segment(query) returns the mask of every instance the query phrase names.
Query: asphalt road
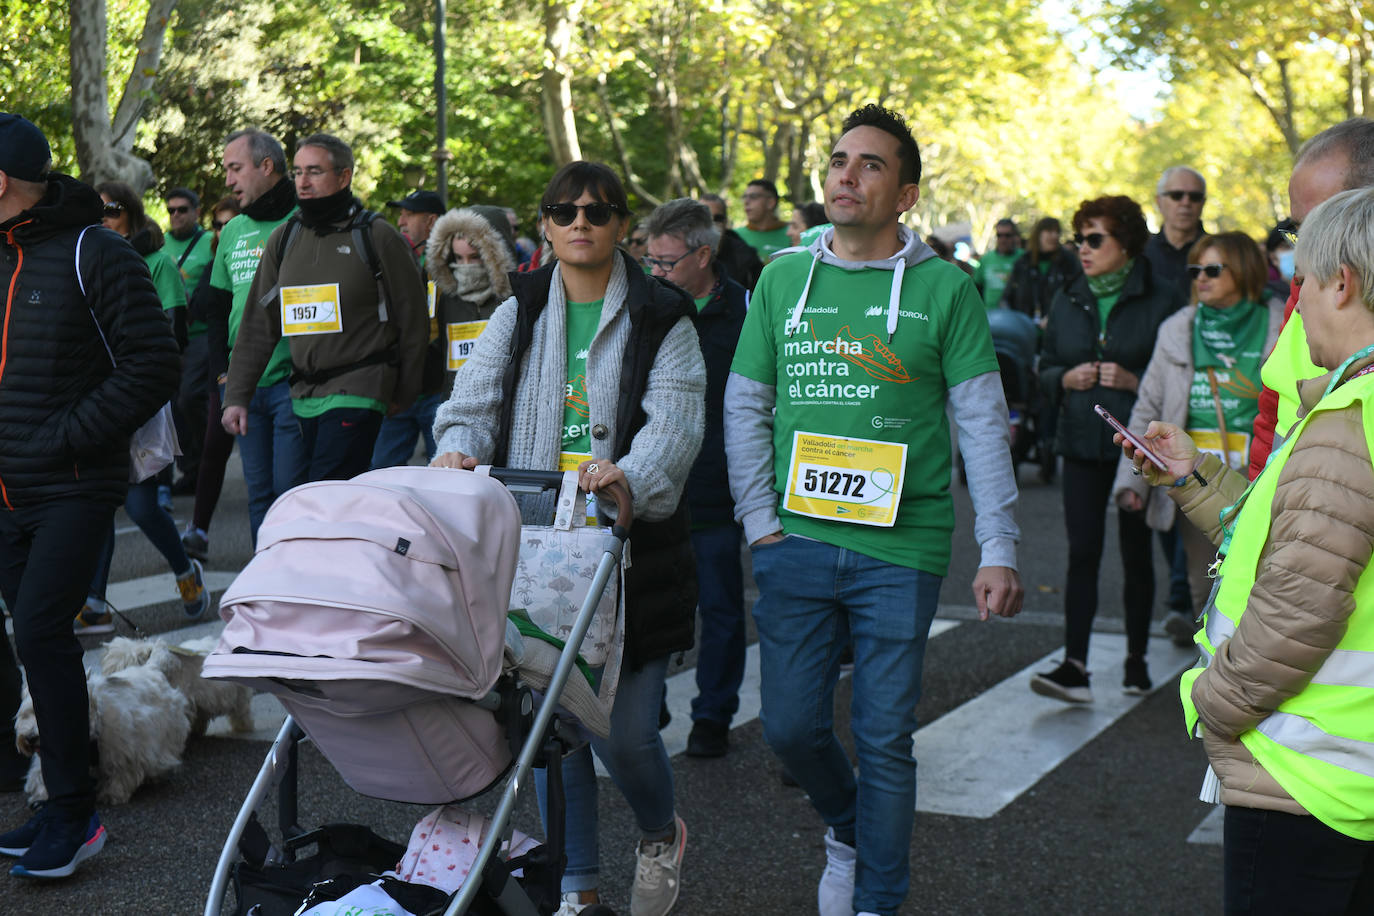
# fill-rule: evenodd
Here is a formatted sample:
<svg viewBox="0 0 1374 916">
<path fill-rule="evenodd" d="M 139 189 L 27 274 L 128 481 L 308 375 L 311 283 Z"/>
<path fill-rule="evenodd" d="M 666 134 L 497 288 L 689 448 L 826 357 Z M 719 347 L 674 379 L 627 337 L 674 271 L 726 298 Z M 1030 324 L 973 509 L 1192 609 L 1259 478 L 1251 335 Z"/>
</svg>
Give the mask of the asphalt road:
<svg viewBox="0 0 1374 916">
<path fill-rule="evenodd" d="M 1174 678 L 1156 675 L 1157 691 L 1123 706 L 1119 700 L 1120 654 L 1093 658 L 1098 724 L 1088 729 L 1089 712 L 1033 697 L 1024 686 L 1025 672 L 1061 649 L 1064 540 L 1059 484 L 1042 485 L 1028 465 L 1022 469 L 1020 566 L 1027 593 L 1025 611 L 1014 621 L 972 619 L 970 584 L 978 562 L 967 495 L 957 488 L 958 524 L 954 562 L 942 594 L 940 633 L 930 641 L 919 713 L 923 728 L 948 718 L 954 737 L 916 736 L 916 755 L 961 761 L 948 765 L 970 784 L 967 801 L 1005 794 L 984 818 L 918 811 L 911 847 L 911 891 L 904 912 L 949 914 L 1088 913 L 1206 914 L 1220 911 L 1220 846 L 1188 841 L 1213 810 L 1195 799 L 1205 763 L 1198 743 L 1186 741 Z M 269 745 L 261 739 L 206 737 L 190 742 L 180 772 L 140 790 L 128 804 L 101 812 L 111 838 L 104 851 L 68 882 L 37 886 L 0 875 L 0 914 L 185 914 L 202 912 L 221 844 Z M 815 886 L 824 864 L 823 825 L 800 790 L 783 786 L 756 717 L 735 723 L 729 756 L 712 761 L 673 756 L 678 808 L 690 829 L 677 914 L 782 914 L 815 912 Z M 302 750 L 301 823 L 357 822 L 403 843 L 425 809 L 362 798 L 347 788 L 317 751 L 308 745 Z M 602 894 L 626 914 L 637 838 L 632 818 L 612 785 L 601 780 Z M 236 455 L 212 532 L 209 569 L 233 574 L 249 560 L 244 493 Z M 1119 564 L 1113 523 L 1108 530 L 1097 635 L 1108 641 L 1122 630 Z M 112 582 L 167 573 L 164 561 L 133 531 L 120 536 Z M 1007 764 L 1011 749 L 1028 740 L 1036 751 L 1037 729 L 1068 731 L 1063 759 L 1044 773 Z M 171 600 L 127 612 L 144 632 L 177 637 L 181 612 Z M 22 796 L 0 795 L 0 819 L 13 825 L 27 816 Z M 527 832 L 539 831 L 532 799 L 525 798 L 515 820 Z M 690 696 L 691 654 L 683 659 L 676 693 Z M 848 681 L 836 695 L 840 721 L 847 720 Z M 922 788 L 951 777 L 919 769 Z M 177 516 L 183 523 L 191 508 L 189 498 L 177 498 Z M 1122 711 L 1103 713 L 1110 695 Z"/>
</svg>

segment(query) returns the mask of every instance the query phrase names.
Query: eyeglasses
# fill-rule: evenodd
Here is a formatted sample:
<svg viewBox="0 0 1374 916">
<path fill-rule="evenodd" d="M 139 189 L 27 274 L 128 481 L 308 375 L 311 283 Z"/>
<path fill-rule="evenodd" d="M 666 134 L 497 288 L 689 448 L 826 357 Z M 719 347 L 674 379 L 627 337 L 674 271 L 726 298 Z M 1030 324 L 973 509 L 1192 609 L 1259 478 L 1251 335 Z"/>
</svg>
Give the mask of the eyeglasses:
<svg viewBox="0 0 1374 916">
<path fill-rule="evenodd" d="M 300 179 L 303 175 L 313 179 L 317 179 L 330 172 L 340 172 L 344 169 L 338 167 L 326 168 L 312 165 L 304 168 L 294 167 L 289 172 L 293 179 Z"/>
<path fill-rule="evenodd" d="M 1073 236 L 1073 241 L 1076 246 L 1081 247 L 1085 244 L 1092 250 L 1096 250 L 1100 248 L 1104 242 L 1110 235 L 1106 233 L 1092 233 L 1085 235 L 1080 233 Z"/>
<path fill-rule="evenodd" d="M 680 262 L 696 252 L 700 248 L 686 251 L 682 256 L 669 260 L 645 256 L 640 260 L 644 265 L 652 269 L 657 268 L 662 269 L 665 273 L 669 272 Z"/>
<path fill-rule="evenodd" d="M 102 212 L 103 216 L 113 218 L 117 216 L 126 209 L 123 204 L 111 201 L 104 204 Z"/>
<path fill-rule="evenodd" d="M 764 192 L 747 192 L 741 196 L 743 200 L 761 200 L 770 198 L 772 196 Z"/>
<path fill-rule="evenodd" d="M 588 222 L 597 227 L 606 225 L 614 215 L 623 214 L 625 210 L 619 205 L 599 201 L 582 205 L 571 203 L 548 204 L 541 207 L 542 211 L 556 225 L 565 227 L 571 225 L 576 219 L 579 211 L 583 212 Z"/>
<path fill-rule="evenodd" d="M 712 218 L 713 222 L 720 224 L 724 224 L 726 221 L 726 214 L 713 214 Z"/>
<path fill-rule="evenodd" d="M 1221 263 L 1210 263 L 1205 265 L 1199 264 L 1189 264 L 1186 269 L 1189 278 L 1195 280 L 1203 274 L 1210 278 L 1217 278 L 1226 269 L 1226 265 Z"/>
<path fill-rule="evenodd" d="M 1202 203 L 1205 199 L 1205 192 L 1199 191 L 1169 190 L 1163 192 L 1163 196 L 1167 197 L 1175 202 L 1180 202 L 1186 197 L 1190 202 L 1197 203 Z"/>
<path fill-rule="evenodd" d="M 188 205 L 170 206 L 167 207 L 167 212 L 171 215 L 177 215 L 186 214 L 191 211 L 191 207 Z"/>
</svg>

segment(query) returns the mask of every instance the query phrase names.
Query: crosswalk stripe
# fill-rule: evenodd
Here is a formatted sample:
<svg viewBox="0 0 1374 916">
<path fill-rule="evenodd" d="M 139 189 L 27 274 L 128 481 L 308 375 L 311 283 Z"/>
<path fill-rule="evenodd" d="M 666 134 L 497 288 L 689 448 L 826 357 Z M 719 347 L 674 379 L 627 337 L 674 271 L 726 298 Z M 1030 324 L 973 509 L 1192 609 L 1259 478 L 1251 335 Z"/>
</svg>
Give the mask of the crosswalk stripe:
<svg viewBox="0 0 1374 916">
<path fill-rule="evenodd" d="M 105 599 L 116 609 L 125 612 L 179 599 L 174 575 L 169 572 L 108 584 Z M 206 570 L 205 575 L 206 586 L 213 593 L 223 592 L 236 578 L 236 573 Z"/>
<path fill-rule="evenodd" d="M 1210 845 L 1223 845 L 1225 806 L 1218 804 L 1213 809 L 1190 835 L 1186 841 L 1191 844 Z"/>
<path fill-rule="evenodd" d="M 991 818 L 1073 754 L 1135 707 L 1140 698 L 1123 695 L 1115 676 L 1127 649 L 1124 635 L 1095 633 L 1091 636 L 1089 657 L 1098 665 L 1098 686 L 1092 704 L 1068 704 L 1032 693 L 1027 685 L 1032 674 L 1056 667 L 1063 651 L 1055 652 L 1015 674 L 915 733 L 915 753 L 919 763 L 917 811 L 977 818 Z M 1196 650 L 1177 647 L 1169 639 L 1151 638 L 1148 653 L 1156 689 L 1173 689 L 1178 675 L 1197 660 Z"/>
</svg>

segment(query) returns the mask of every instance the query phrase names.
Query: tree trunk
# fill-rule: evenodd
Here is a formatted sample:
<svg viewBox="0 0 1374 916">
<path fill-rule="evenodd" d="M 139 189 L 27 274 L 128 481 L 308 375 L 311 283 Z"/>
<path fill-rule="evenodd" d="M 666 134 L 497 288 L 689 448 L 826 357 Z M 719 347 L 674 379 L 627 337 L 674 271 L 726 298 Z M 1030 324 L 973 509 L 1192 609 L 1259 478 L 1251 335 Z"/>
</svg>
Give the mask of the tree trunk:
<svg viewBox="0 0 1374 916">
<path fill-rule="evenodd" d="M 544 65 L 541 79 L 543 120 L 555 165 L 560 167 L 572 161 L 582 159 L 572 99 L 571 80 L 567 67 L 567 59 L 571 51 L 574 25 L 580 15 L 582 0 L 546 0 L 544 14 Z"/>
<path fill-rule="evenodd" d="M 148 162 L 132 154 L 138 124 L 146 108 L 159 67 L 166 30 L 178 0 L 152 0 L 138 45 L 138 52 L 112 122 L 110 117 L 106 51 L 107 21 L 105 0 L 70 0 L 71 35 L 70 53 L 74 136 L 82 178 L 92 184 L 114 179 L 128 183 L 140 194 L 152 186 L 155 176 Z"/>
</svg>

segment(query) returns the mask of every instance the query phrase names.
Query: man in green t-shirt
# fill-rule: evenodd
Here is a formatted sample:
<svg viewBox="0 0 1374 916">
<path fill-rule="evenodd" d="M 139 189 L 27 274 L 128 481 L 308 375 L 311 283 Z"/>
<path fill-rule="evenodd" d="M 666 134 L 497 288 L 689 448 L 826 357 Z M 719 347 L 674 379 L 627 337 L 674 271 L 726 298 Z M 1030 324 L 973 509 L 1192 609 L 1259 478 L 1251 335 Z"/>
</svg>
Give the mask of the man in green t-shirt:
<svg viewBox="0 0 1374 916">
<path fill-rule="evenodd" d="M 985 253 L 974 270 L 973 276 L 974 282 L 983 297 L 985 308 L 990 309 L 998 307 L 1014 266 L 1024 253 L 1021 247 L 1021 238 L 1015 223 L 1011 219 L 1005 218 L 998 221 L 995 227 L 995 248 Z"/>
<path fill-rule="evenodd" d="M 272 136 L 255 129 L 243 129 L 228 136 L 223 157 L 227 186 L 238 198 L 244 210 L 224 227 L 213 263 L 207 314 L 207 330 L 210 376 L 223 386 L 230 352 L 236 341 L 249 296 L 250 288 L 270 234 L 297 210 L 295 188 L 287 176 L 284 150 Z M 259 526 L 272 502 L 285 491 L 304 482 L 304 444 L 292 409 L 288 379 L 292 369 L 288 343 L 282 340 L 259 375 L 242 425 L 230 431 L 238 435 L 249 505 L 250 531 L 254 545 Z"/>
<path fill-rule="evenodd" d="M 207 421 L 207 347 L 205 321 L 190 318 L 188 313 L 186 348 L 183 352 L 182 378 L 176 401 L 181 426 L 178 431 L 182 452 L 176 461 L 183 475 L 173 486 L 173 492 L 194 493 Z M 197 288 L 204 272 L 210 267 L 214 249 L 212 234 L 200 225 L 201 207 L 199 196 L 189 188 L 177 187 L 164 194 L 169 224 L 163 251 L 178 265 L 188 299 Z"/>
<path fill-rule="evenodd" d="M 1010 460 L 1007 412 L 984 309 L 971 282 L 898 221 L 919 199 L 920 154 L 901 116 L 872 104 L 849 115 L 830 157 L 825 184 L 826 208 L 834 226 L 804 252 L 787 254 L 763 269 L 736 349 L 725 397 L 725 437 L 730 487 L 751 548 L 759 596 L 753 611 L 759 635 L 764 736 L 829 826 L 818 903 L 820 914 L 896 913 L 906 895 L 915 798 L 915 762 L 910 751 L 925 645 L 950 557 L 953 522 L 948 404 L 959 429 L 983 557 L 972 587 L 981 618 L 1018 613 L 1023 592 L 1015 566 L 1015 481 Z M 852 641 L 854 652 L 852 726 L 858 750 L 858 776 L 833 730 L 833 696 L 843 648 Z"/>
<path fill-rule="evenodd" d="M 736 230 L 739 236 L 754 249 L 763 264 L 767 264 L 776 252 L 791 245 L 786 224 L 779 219 L 776 212 L 779 200 L 777 189 L 773 182 L 763 179 L 755 179 L 748 184 L 742 197 L 747 225 Z"/>
</svg>

